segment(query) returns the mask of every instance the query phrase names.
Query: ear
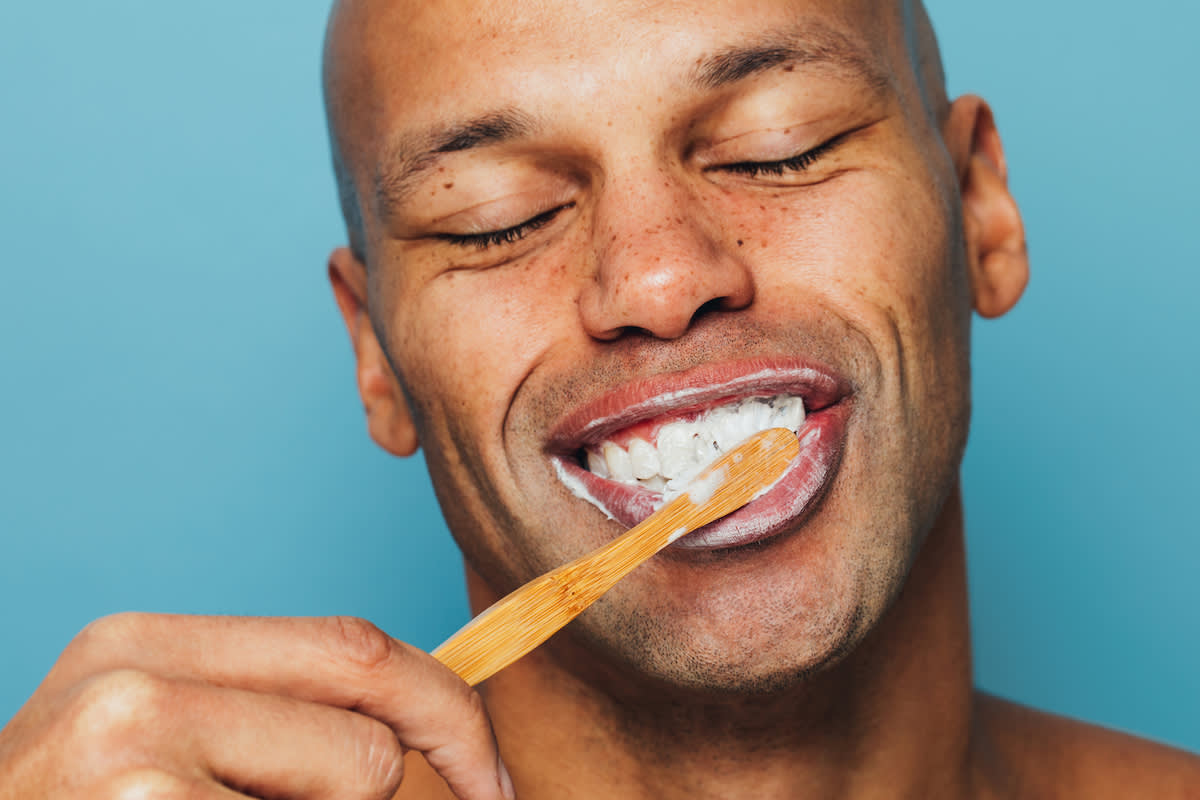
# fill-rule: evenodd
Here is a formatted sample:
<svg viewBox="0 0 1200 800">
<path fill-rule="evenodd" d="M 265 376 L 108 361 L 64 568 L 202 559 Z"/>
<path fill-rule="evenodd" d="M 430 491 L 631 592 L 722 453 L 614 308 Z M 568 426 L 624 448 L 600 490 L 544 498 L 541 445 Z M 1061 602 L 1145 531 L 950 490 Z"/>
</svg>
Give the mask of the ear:
<svg viewBox="0 0 1200 800">
<path fill-rule="evenodd" d="M 367 281 L 366 268 L 348 248 L 341 248 L 330 254 L 328 274 L 338 306 L 347 328 L 355 354 L 357 384 L 367 417 L 369 434 L 382 448 L 396 456 L 410 456 L 418 450 L 419 443 L 414 423 L 406 399 L 371 323 L 367 307 Z"/>
<path fill-rule="evenodd" d="M 982 98 L 968 95 L 954 101 L 945 125 L 944 137 L 955 165 L 962 199 L 968 262 L 974 307 L 981 316 L 989 318 L 999 317 L 1009 311 L 1021 297 L 1029 278 L 1029 266 L 1024 227 L 1017 204 L 1007 186 L 1007 172 L 1002 145 L 991 109 Z"/>
</svg>

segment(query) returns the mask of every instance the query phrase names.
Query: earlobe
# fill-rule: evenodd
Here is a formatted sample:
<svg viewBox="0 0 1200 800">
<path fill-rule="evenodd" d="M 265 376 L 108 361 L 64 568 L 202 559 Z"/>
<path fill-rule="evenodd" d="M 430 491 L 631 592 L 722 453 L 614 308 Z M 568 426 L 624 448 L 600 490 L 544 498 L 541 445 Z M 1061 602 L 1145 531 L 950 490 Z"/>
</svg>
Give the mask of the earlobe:
<svg viewBox="0 0 1200 800">
<path fill-rule="evenodd" d="M 1021 297 L 1029 278 L 1029 266 L 1024 226 L 1018 206 L 1007 185 L 1007 172 L 1002 145 L 991 110 L 981 98 L 965 96 L 955 101 L 946 124 L 945 139 L 954 161 L 959 181 L 963 207 L 963 218 L 974 307 L 982 317 L 993 318 L 1007 313 Z"/>
<path fill-rule="evenodd" d="M 328 265 L 328 274 L 338 307 L 347 328 L 355 355 L 357 384 L 367 417 L 368 429 L 374 441 L 387 451 L 398 456 L 410 456 L 417 451 L 419 444 L 415 426 L 406 399 L 371 323 L 367 308 L 367 283 L 366 268 L 348 248 L 340 248 L 331 254 Z"/>
</svg>

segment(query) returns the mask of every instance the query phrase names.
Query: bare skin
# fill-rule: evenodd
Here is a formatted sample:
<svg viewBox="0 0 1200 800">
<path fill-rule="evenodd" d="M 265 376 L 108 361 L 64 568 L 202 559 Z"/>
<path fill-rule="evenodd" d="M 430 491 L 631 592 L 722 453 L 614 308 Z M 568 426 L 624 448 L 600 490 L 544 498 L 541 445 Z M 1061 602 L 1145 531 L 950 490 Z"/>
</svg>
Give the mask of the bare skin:
<svg viewBox="0 0 1200 800">
<path fill-rule="evenodd" d="M 0 798 L 209 798 L 266 797 L 382 799 L 392 797 L 404 776 L 404 749 L 421 748 L 461 797 L 495 800 L 505 796 L 495 741 L 480 697 L 428 655 L 394 640 L 360 619 L 250 619 L 124 614 L 97 620 L 72 641 L 36 693 L 0 733 Z"/>
<path fill-rule="evenodd" d="M 326 87 L 354 245 L 331 258 L 331 277 L 357 353 L 359 383 L 373 437 L 399 456 L 423 446 L 446 513 L 466 556 L 472 605 L 478 612 L 518 583 L 613 536 L 612 525 L 560 487 L 546 461 L 547 433 L 583 401 L 652 373 L 689 375 L 697 363 L 802 350 L 834 365 L 856 384 L 854 421 L 833 487 L 799 534 L 706 560 L 666 555 L 633 576 L 549 646 L 493 679 L 483 693 L 521 797 L 937 797 L 1127 796 L 1131 782 L 1160 796 L 1184 796 L 1200 779 L 1193 757 L 1013 707 L 972 692 L 958 467 L 966 431 L 968 312 L 999 317 L 1017 301 L 1028 277 L 1024 237 L 991 112 L 977 97 L 946 102 L 935 45 L 921 9 L 906 4 L 860 2 L 582 3 L 533 8 L 520 4 L 364 2 L 343 3 L 331 27 Z M 688 75 L 777 40 L 778 31 L 795 32 L 802 54 L 716 85 L 689 86 Z M 462 134 L 462 120 L 493 124 L 490 134 L 414 157 L 432 126 Z M 744 169 L 818 149 L 831 139 L 840 143 L 796 172 Z M 439 782 L 415 767 L 406 796 L 438 796 Z"/>
<path fill-rule="evenodd" d="M 550 431 L 587 401 L 655 377 L 669 381 L 802 355 L 837 371 L 848 387 L 845 445 L 818 501 L 786 531 L 750 546 L 662 554 L 557 638 L 474 693 L 439 663 L 360 620 L 261 620 L 124 615 L 97 621 L 72 642 L 29 702 L 0 733 L 0 798 L 497 798 L 518 792 L 522 798 L 1198 797 L 1200 762 L 1181 752 L 1016 707 L 972 692 L 959 471 L 969 413 L 968 338 L 971 311 L 997 317 L 1018 301 L 1027 277 L 1024 237 L 990 110 L 978 97 L 946 102 L 933 38 L 918 6 L 847 0 L 713 0 L 707 4 L 602 2 L 528 4 L 458 0 L 352 0 L 334 9 L 326 81 L 353 247 L 335 251 L 328 270 L 357 355 L 357 376 L 373 438 L 399 456 L 424 448 L 444 509 L 466 558 L 472 607 L 479 610 L 522 581 L 613 536 L 620 528 L 564 488 L 551 465 Z M 429 125 L 462 122 L 450 140 L 430 140 Z"/>
</svg>

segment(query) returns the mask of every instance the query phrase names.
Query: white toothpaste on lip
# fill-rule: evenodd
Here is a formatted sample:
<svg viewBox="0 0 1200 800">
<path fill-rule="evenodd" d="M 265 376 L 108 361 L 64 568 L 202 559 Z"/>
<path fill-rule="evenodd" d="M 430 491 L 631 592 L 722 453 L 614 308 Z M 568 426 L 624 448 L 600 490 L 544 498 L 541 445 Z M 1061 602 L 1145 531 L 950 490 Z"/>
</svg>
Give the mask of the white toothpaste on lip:
<svg viewBox="0 0 1200 800">
<path fill-rule="evenodd" d="M 591 504 L 601 511 L 610 520 L 616 521 L 616 519 L 606 507 L 589 492 L 581 480 L 567 471 L 559 460 L 555 458 L 554 463 L 558 478 L 574 496 Z"/>
<path fill-rule="evenodd" d="M 681 527 L 673 532 L 670 536 L 668 542 L 672 543 L 676 541 L 681 538 L 689 532 L 687 527 Z"/>
</svg>

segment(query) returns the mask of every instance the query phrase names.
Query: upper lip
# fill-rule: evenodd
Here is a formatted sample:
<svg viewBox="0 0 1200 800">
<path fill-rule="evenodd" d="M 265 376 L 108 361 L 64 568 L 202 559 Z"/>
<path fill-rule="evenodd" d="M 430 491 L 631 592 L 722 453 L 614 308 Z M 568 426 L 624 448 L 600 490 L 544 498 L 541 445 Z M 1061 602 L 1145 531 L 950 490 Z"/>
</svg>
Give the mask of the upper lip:
<svg viewBox="0 0 1200 800">
<path fill-rule="evenodd" d="M 661 374 L 627 383 L 569 411 L 552 430 L 546 448 L 553 453 L 566 455 L 588 445 L 598 444 L 618 431 L 643 421 L 665 416 L 683 414 L 724 400 L 744 397 L 784 394 L 802 397 L 806 412 L 815 412 L 838 402 L 851 392 L 847 381 L 825 365 L 808 360 L 791 358 L 759 358 L 742 361 L 708 364 L 681 372 Z"/>
</svg>

